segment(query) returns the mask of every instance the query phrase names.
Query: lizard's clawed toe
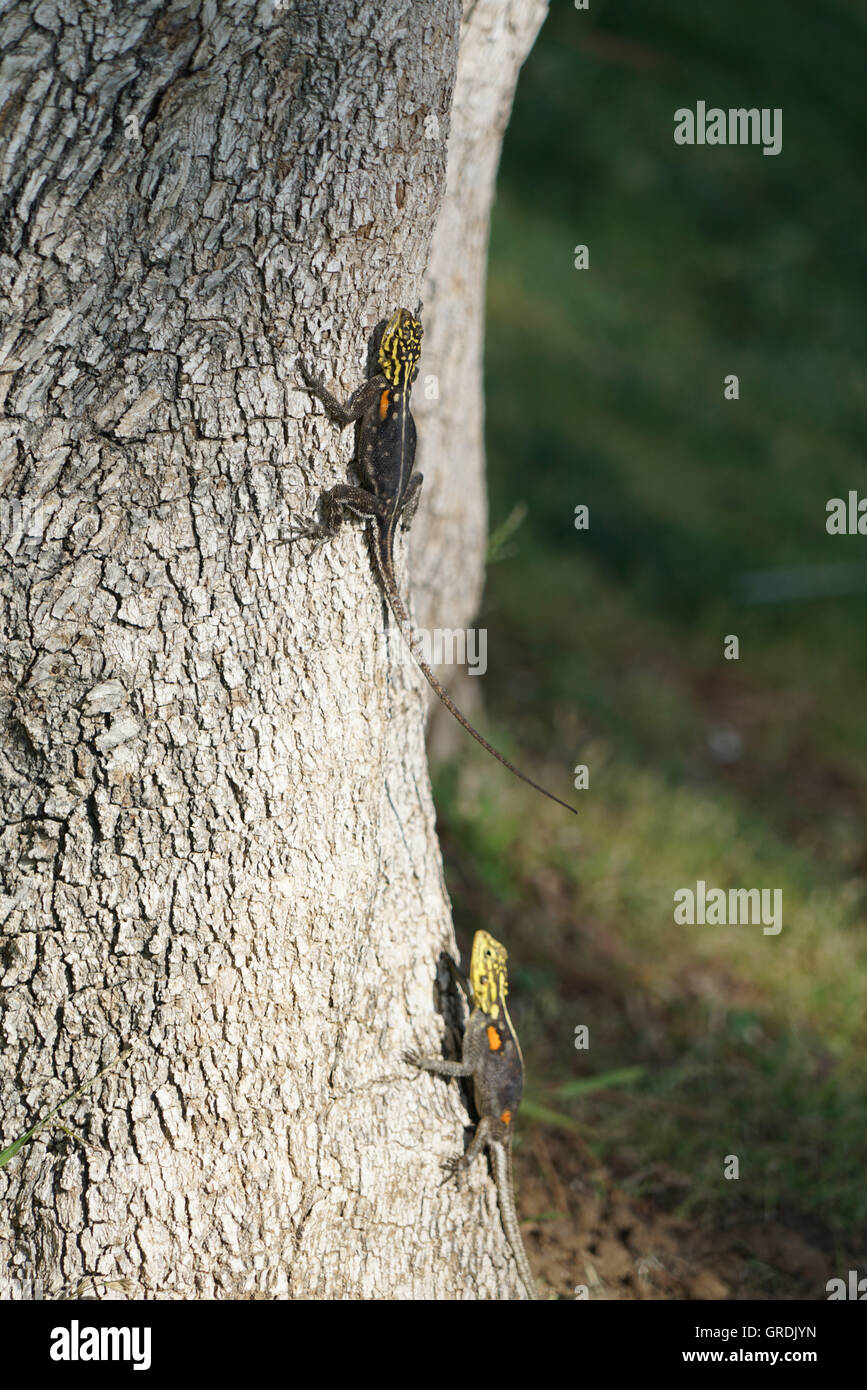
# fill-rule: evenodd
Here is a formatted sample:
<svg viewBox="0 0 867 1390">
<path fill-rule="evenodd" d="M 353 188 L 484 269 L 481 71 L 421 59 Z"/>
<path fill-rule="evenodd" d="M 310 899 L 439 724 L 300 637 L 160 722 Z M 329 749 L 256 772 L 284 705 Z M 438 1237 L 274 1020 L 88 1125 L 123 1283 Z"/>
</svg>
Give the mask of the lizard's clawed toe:
<svg viewBox="0 0 867 1390">
<path fill-rule="evenodd" d="M 458 1156 L 451 1156 L 443 1161 L 442 1168 L 445 1174 L 443 1181 L 445 1182 L 457 1177 L 465 1165 L 462 1157 Z"/>
</svg>

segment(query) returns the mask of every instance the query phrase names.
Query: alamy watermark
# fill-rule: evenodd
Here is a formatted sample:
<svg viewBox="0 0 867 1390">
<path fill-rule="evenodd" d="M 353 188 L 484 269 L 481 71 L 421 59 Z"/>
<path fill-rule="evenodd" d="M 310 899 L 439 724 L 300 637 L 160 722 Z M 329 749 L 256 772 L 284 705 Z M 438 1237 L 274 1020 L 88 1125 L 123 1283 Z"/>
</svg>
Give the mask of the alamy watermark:
<svg viewBox="0 0 867 1390">
<path fill-rule="evenodd" d="M 148 1370 L 151 1365 L 151 1327 L 111 1327 L 81 1326 L 77 1319 L 73 1319 L 69 1326 L 57 1326 L 52 1329 L 49 1356 L 54 1361 L 131 1361 L 133 1370 Z"/>
<path fill-rule="evenodd" d="M 674 112 L 674 142 L 680 145 L 762 145 L 762 155 L 778 155 L 782 148 L 782 108 L 727 108 L 709 107 L 702 99 L 696 102 L 695 112 L 690 108 L 680 108 Z"/>
<path fill-rule="evenodd" d="M 704 880 L 698 880 L 694 888 L 681 888 L 674 892 L 674 922 L 680 925 L 762 925 L 764 935 L 777 935 L 782 929 L 782 889 L 757 889 L 708 889 Z"/>
<path fill-rule="evenodd" d="M 25 538 L 42 539 L 45 527 L 45 511 L 42 498 L 30 498 L 26 496 L 21 498 L 0 498 L 0 548 L 5 549 L 10 555 L 14 555 Z"/>
<path fill-rule="evenodd" d="M 867 535 L 867 497 L 859 498 L 858 491 L 853 489 L 848 492 L 847 499 L 839 498 L 830 498 L 826 504 L 826 531 L 832 535 Z"/>
<path fill-rule="evenodd" d="M 401 629 L 406 640 L 404 649 L 410 649 L 413 655 L 418 656 L 429 666 L 466 666 L 469 674 L 479 676 L 484 675 L 487 669 L 487 629 L 425 629 L 403 624 Z"/>
<path fill-rule="evenodd" d="M 847 1280 L 840 1278 L 832 1278 L 825 1284 L 828 1301 L 842 1300 L 859 1301 L 867 1301 L 867 1278 L 859 1278 L 858 1270 L 849 1270 Z"/>
</svg>

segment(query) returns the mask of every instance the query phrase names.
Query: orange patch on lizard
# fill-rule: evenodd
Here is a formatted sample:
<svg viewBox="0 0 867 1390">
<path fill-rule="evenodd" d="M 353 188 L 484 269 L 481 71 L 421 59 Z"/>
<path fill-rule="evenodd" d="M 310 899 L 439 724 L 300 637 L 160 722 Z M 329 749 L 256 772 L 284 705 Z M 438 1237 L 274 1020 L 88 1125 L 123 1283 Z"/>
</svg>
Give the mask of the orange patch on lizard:
<svg viewBox="0 0 867 1390">
<path fill-rule="evenodd" d="M 381 421 L 384 421 L 388 413 L 389 401 L 389 390 L 386 389 L 381 393 L 379 405 L 379 417 Z"/>
<path fill-rule="evenodd" d="M 508 1110 L 504 1110 L 500 1116 L 500 1121 L 506 1125 L 510 1124 L 512 1116 L 512 1112 Z"/>
<path fill-rule="evenodd" d="M 492 1024 L 487 1027 L 487 1035 L 489 1050 L 496 1051 L 502 1047 L 502 1041 L 499 1032 Z"/>
</svg>

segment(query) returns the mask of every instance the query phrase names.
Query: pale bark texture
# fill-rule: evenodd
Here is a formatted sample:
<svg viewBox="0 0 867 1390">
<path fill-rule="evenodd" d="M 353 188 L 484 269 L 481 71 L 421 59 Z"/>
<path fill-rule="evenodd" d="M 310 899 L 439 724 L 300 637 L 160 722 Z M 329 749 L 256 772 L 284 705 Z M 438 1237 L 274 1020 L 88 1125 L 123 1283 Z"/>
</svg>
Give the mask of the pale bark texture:
<svg viewBox="0 0 867 1390">
<path fill-rule="evenodd" d="M 420 435 L 419 466 L 426 478 L 426 502 L 414 526 L 412 579 L 418 622 L 427 629 L 462 629 L 474 620 L 482 594 L 488 525 L 485 474 L 482 374 L 486 274 L 490 215 L 503 136 L 510 115 L 518 73 L 548 10 L 548 0 L 529 0 L 508 4 L 498 0 L 477 0 L 466 5 L 449 139 L 446 193 L 434 235 L 425 281 L 425 354 L 415 410 Z M 465 665 L 439 671 L 465 711 L 479 718 L 484 679 L 469 675 Z M 430 713 L 437 752 L 454 754 L 466 736 L 434 697 L 430 697 Z M 435 376 L 438 400 L 427 384 Z"/>
<path fill-rule="evenodd" d="M 460 1091 L 401 1062 L 403 1049 L 436 1050 L 445 1034 L 436 960 L 454 945 L 425 762 L 423 684 L 385 614 L 360 526 L 322 545 L 292 539 L 299 519 L 315 515 L 320 489 L 346 479 L 353 446 L 298 384 L 298 354 L 347 394 L 363 377 L 370 329 L 399 304 L 416 307 L 442 197 L 461 21 L 459 0 L 301 0 L 285 3 L 0 3 L 0 148 L 2 648 L 0 652 L 0 1148 L 132 1043 L 135 1053 L 61 1113 L 72 1134 L 49 1125 L 0 1172 L 0 1297 L 211 1298 L 496 1298 L 521 1296 L 486 1166 L 443 1186 L 440 1163 L 462 1149 L 467 1113 Z M 465 25 L 446 203 L 425 313 L 442 388 L 433 413 L 419 409 L 427 478 L 415 544 L 427 580 L 456 626 L 478 593 L 484 532 L 479 369 L 486 218 L 501 135 L 518 68 L 543 10 L 530 0 L 479 0 Z"/>
</svg>

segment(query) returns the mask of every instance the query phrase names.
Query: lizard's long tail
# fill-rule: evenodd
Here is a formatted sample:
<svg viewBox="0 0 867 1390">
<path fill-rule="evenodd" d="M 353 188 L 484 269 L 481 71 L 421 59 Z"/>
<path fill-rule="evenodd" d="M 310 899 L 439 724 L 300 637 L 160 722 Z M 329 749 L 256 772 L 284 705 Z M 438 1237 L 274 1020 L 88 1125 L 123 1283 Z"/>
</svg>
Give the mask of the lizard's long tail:
<svg viewBox="0 0 867 1390">
<path fill-rule="evenodd" d="M 535 1300 L 537 1296 L 536 1284 L 528 1261 L 520 1232 L 514 1203 L 511 1156 L 510 1146 L 495 1142 L 487 1145 L 492 1158 L 503 1224 L 513 1252 L 521 1278 L 526 1287 L 529 1298 Z"/>
<path fill-rule="evenodd" d="M 415 649 L 410 639 L 413 634 L 412 624 L 398 589 L 393 572 L 376 553 L 376 561 L 384 591 L 391 609 L 417 663 L 429 683 L 441 701 L 460 724 L 484 748 L 512 773 L 545 796 L 576 815 L 577 810 L 523 773 L 485 739 L 471 724 L 451 699 L 431 669 Z"/>
</svg>

